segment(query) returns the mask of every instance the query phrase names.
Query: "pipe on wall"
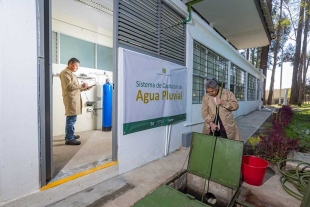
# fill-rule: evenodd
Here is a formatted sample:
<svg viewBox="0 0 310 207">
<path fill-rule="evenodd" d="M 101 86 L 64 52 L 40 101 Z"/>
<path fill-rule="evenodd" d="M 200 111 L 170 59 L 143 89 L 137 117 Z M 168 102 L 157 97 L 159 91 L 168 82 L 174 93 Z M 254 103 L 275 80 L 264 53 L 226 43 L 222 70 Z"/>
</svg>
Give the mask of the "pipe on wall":
<svg viewBox="0 0 310 207">
<path fill-rule="evenodd" d="M 169 148 L 171 135 L 171 129 L 172 125 L 167 125 L 166 128 L 166 133 L 165 148 L 165 155 L 163 156 L 167 156 L 169 152 Z"/>
<path fill-rule="evenodd" d="M 185 20 L 184 19 L 183 24 L 185 24 L 191 21 L 192 20 L 192 16 L 191 12 L 192 8 L 192 5 L 196 4 L 204 0 L 194 0 L 192 1 L 191 1 L 187 3 L 188 11 L 189 14 L 188 19 Z"/>
</svg>

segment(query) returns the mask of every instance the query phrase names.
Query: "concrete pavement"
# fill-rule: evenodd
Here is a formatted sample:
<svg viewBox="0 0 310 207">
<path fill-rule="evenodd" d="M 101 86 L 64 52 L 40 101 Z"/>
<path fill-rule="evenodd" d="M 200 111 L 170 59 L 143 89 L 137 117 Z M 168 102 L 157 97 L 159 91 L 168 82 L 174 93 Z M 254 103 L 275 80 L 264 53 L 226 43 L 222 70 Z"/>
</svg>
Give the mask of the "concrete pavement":
<svg viewBox="0 0 310 207">
<path fill-rule="evenodd" d="M 271 107 L 266 107 L 259 111 L 258 110 L 244 116 L 238 117 L 236 120 L 236 122 L 240 132 L 242 141 L 246 142 L 248 138 L 250 138 L 265 121 L 275 110 L 275 108 Z"/>
<path fill-rule="evenodd" d="M 121 175 L 117 175 L 117 165 L 77 179 L 72 181 L 41 192 L 37 192 L 25 197 L 9 203 L 0 203 L 0 206 L 17 207 L 27 206 L 34 207 L 50 206 L 55 207 L 71 206 L 78 207 L 98 207 L 102 206 L 113 207 L 124 207 L 131 206 L 139 200 L 151 192 L 164 183 L 170 178 L 179 173 L 189 153 L 189 149 L 182 148 L 164 157 L 144 165 L 131 171 Z M 245 141 L 255 133 L 255 132 L 270 115 L 275 110 L 272 108 L 266 108 L 260 111 L 256 111 L 236 119 L 243 141 Z M 280 185 L 277 179 L 269 179 L 267 182 L 269 187 L 263 189 L 265 194 L 274 194 L 273 185 Z M 275 199 L 292 201 L 288 203 L 297 203 L 298 201 L 292 200 L 286 193 L 282 193 Z M 258 190 L 254 186 L 251 190 Z M 285 199 L 281 198 L 283 195 Z"/>
</svg>

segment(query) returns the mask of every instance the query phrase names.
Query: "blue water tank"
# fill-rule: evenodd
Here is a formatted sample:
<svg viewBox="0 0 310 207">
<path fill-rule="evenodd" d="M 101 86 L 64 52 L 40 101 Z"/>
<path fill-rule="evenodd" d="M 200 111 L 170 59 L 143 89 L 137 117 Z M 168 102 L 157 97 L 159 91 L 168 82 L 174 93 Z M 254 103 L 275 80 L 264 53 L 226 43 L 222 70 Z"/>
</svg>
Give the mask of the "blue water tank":
<svg viewBox="0 0 310 207">
<path fill-rule="evenodd" d="M 103 85 L 102 106 L 102 131 L 111 131 L 112 125 L 112 92 L 113 88 L 108 79 L 107 79 L 106 83 Z"/>
</svg>

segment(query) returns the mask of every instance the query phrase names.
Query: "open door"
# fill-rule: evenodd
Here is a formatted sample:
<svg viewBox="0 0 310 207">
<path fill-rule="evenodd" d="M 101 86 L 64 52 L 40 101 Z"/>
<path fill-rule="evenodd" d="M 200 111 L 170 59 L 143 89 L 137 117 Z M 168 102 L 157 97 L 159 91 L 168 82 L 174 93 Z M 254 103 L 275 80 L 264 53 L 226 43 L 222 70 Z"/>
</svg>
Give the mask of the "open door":
<svg viewBox="0 0 310 207">
<path fill-rule="evenodd" d="M 39 109 L 38 113 L 39 117 L 40 153 L 40 165 L 41 187 L 46 185 L 46 184 L 52 177 L 52 172 L 53 168 L 52 163 L 52 109 L 51 105 L 52 101 L 52 81 L 51 58 L 51 0 L 37 0 L 38 41 L 38 69 L 39 79 L 39 95 L 38 99 Z"/>
<path fill-rule="evenodd" d="M 107 135 L 103 136 L 101 130 L 89 128 L 85 129 L 85 125 L 93 126 L 93 122 L 98 125 L 96 120 L 102 109 L 97 99 L 102 94 L 99 89 L 103 87 L 97 83 L 102 82 L 103 77 L 113 77 L 113 87 L 116 86 L 117 77 L 116 68 L 117 59 L 115 45 L 116 41 L 112 31 L 116 31 L 115 25 L 116 21 L 114 16 L 112 10 L 106 9 L 100 12 L 96 9 L 96 5 L 86 5 L 82 2 L 78 1 L 65 1 L 37 0 L 38 43 L 39 93 L 38 101 L 39 107 L 40 161 L 40 175 L 41 187 L 60 179 L 65 178 L 71 171 L 76 173 L 104 163 L 105 162 L 117 161 L 117 106 L 117 90 L 113 90 L 113 115 L 112 132 L 109 133 L 111 144 L 107 145 L 102 142 Z M 74 147 L 65 145 L 64 130 L 65 123 L 61 123 L 65 120 L 60 83 L 59 74 L 66 66 L 69 57 L 75 57 L 81 60 L 81 64 L 78 73 L 75 74 L 80 81 L 88 81 L 88 78 L 95 78 L 97 86 L 87 94 L 84 90 L 82 95 L 83 105 L 83 116 L 79 116 L 78 120 L 77 133 L 81 135 L 81 149 Z M 66 8 L 73 8 L 89 17 L 83 19 L 68 13 Z M 111 30 L 101 32 L 94 32 L 91 27 L 102 25 Z M 94 48 L 94 52 L 90 52 L 86 54 L 73 53 L 82 48 L 83 50 Z M 96 102 L 97 105 L 93 106 L 85 105 L 85 99 Z M 112 154 L 107 157 L 103 157 L 102 152 L 107 152 L 107 147 Z M 90 57 L 95 57 L 95 61 L 88 61 L 87 54 L 94 54 Z M 109 0 L 104 2 L 113 8 L 113 1 Z M 69 146 L 71 153 L 62 149 Z M 63 156 L 60 152 L 66 152 L 67 157 Z M 90 136 L 90 130 L 93 130 L 94 136 Z M 77 27 L 83 33 L 76 32 Z M 88 158 L 94 159 L 89 162 Z M 75 46 L 72 50 L 71 45 Z M 67 14 L 65 17 L 61 14 Z M 97 38 L 93 38 L 94 34 Z M 93 47 L 85 47 L 90 45 Z M 93 67 L 90 63 L 94 63 Z M 106 148 L 102 148 L 103 144 Z M 93 153 L 97 153 L 95 157 Z M 66 158 L 66 162 L 62 161 Z"/>
</svg>

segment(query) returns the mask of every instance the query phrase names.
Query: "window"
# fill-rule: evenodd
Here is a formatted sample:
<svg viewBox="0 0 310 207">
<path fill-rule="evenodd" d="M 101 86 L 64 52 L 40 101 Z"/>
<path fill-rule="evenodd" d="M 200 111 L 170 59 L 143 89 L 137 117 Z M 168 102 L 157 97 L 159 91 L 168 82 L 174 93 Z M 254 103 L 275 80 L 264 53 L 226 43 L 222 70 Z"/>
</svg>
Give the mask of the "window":
<svg viewBox="0 0 310 207">
<path fill-rule="evenodd" d="M 97 69 L 99 69 L 107 71 L 113 71 L 113 49 L 111 48 L 100 45 L 97 45 Z"/>
<path fill-rule="evenodd" d="M 80 60 L 80 66 L 83 67 L 91 68 L 95 68 L 95 44 L 90 42 L 79 39 L 72 37 L 66 35 L 60 34 L 60 63 L 63 64 L 67 64 L 68 60 L 73 57 L 74 57 Z"/>
<path fill-rule="evenodd" d="M 192 98 L 192 102 L 193 104 L 197 104 L 202 103 L 202 99 L 205 93 L 204 78 L 199 77 L 197 76 L 193 76 L 193 87 Z"/>
<path fill-rule="evenodd" d="M 261 80 L 257 79 L 257 100 L 259 100 L 260 88 L 260 81 Z"/>
<path fill-rule="evenodd" d="M 57 40 L 57 34 L 56 32 L 52 32 L 52 63 L 57 63 L 57 57 L 58 59 L 57 54 L 58 49 Z"/>
<path fill-rule="evenodd" d="M 256 92 L 257 90 L 256 85 L 256 81 L 257 81 L 255 77 L 253 75 L 249 74 L 248 75 L 248 83 L 247 98 L 248 101 L 254 101 L 256 98 Z"/>
<path fill-rule="evenodd" d="M 233 64 L 231 64 L 230 84 L 230 91 L 232 91 L 238 101 L 244 101 L 245 99 L 245 92 L 246 76 L 246 72 L 237 66 Z"/>
<path fill-rule="evenodd" d="M 185 33 L 186 27 L 183 23 L 184 17 L 180 15 L 162 0 L 135 1 L 119 0 L 119 7 L 118 30 L 118 43 L 135 48 L 144 52 L 150 53 L 157 57 L 182 65 L 185 65 L 186 43 Z"/>
<path fill-rule="evenodd" d="M 227 83 L 228 61 L 224 58 L 203 45 L 196 41 L 194 41 L 193 67 L 193 80 L 192 103 L 194 104 L 198 104 L 202 102 L 202 99 L 205 93 L 205 79 L 209 79 L 214 78 L 218 80 L 219 82 L 223 82 L 223 84 Z"/>
<path fill-rule="evenodd" d="M 90 68 L 103 70 L 108 71 L 113 71 L 113 50 L 114 49 L 97 44 L 97 57 L 95 60 L 96 48 L 96 44 L 91 42 L 86 41 L 66 35 L 60 34 L 60 42 L 58 46 L 57 36 L 57 32 L 52 32 L 52 57 L 53 63 L 58 63 L 59 57 L 60 59 L 60 64 L 66 64 L 70 58 L 74 57 L 80 60 L 80 66 Z M 60 57 L 57 56 L 60 51 Z M 95 63 L 97 60 L 97 69 Z"/>
<path fill-rule="evenodd" d="M 186 42 L 186 36 L 185 34 L 186 26 L 187 25 L 183 24 L 184 18 L 178 14 L 172 9 L 162 1 L 161 6 L 160 27 L 159 50 L 160 56 L 164 57 L 167 59 L 182 65 L 186 65 L 185 64 L 186 47 L 185 49 Z"/>
</svg>

